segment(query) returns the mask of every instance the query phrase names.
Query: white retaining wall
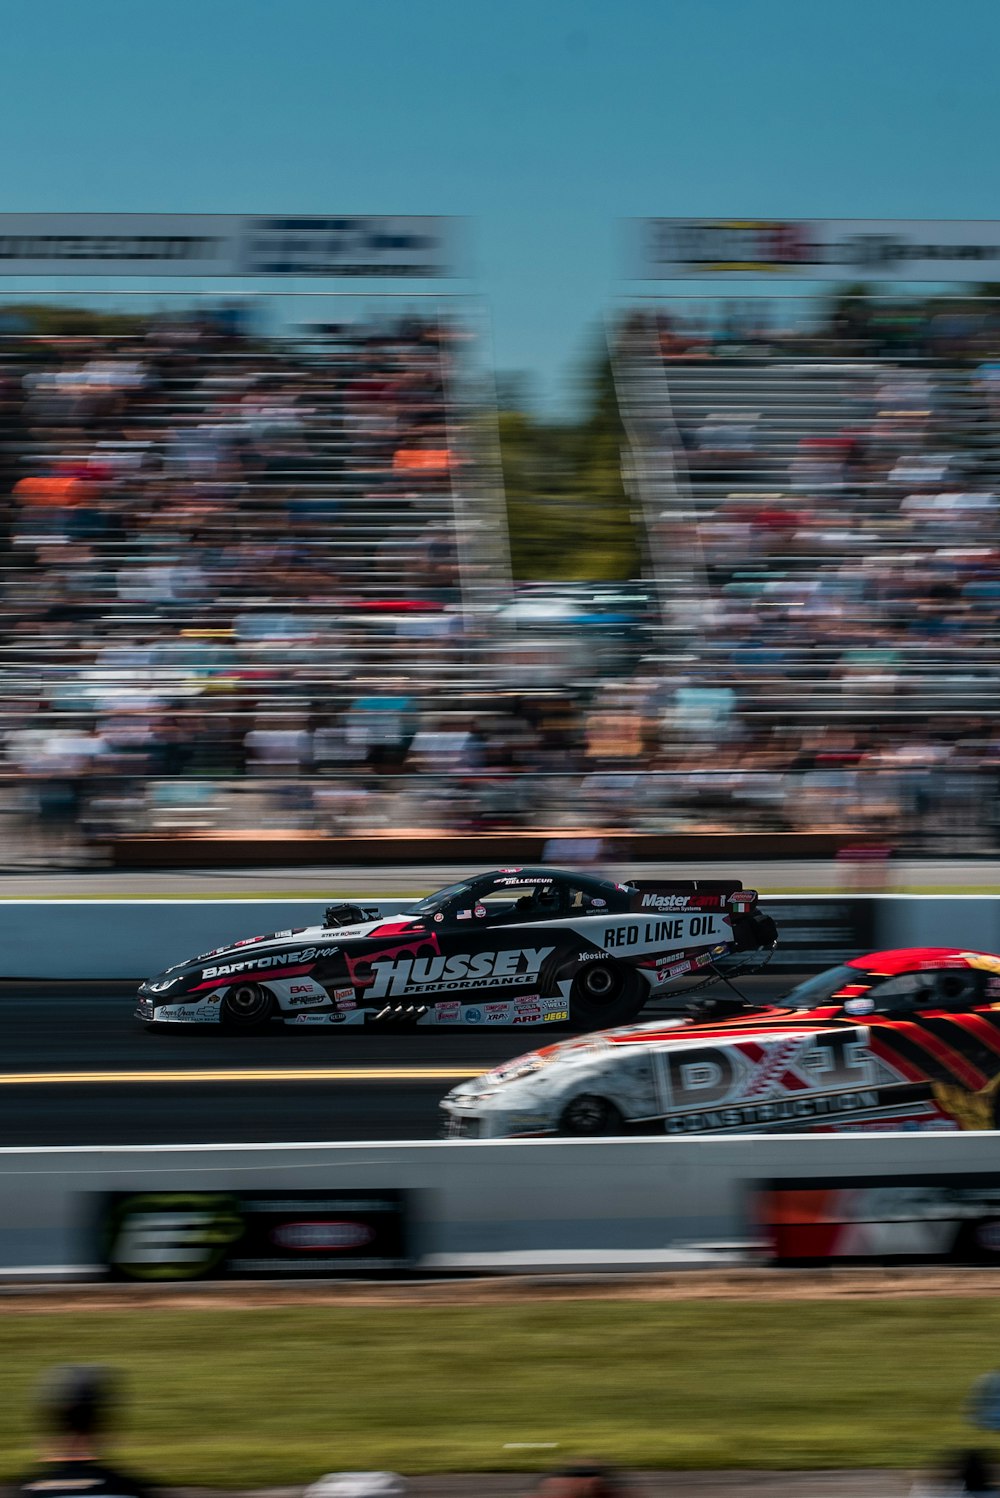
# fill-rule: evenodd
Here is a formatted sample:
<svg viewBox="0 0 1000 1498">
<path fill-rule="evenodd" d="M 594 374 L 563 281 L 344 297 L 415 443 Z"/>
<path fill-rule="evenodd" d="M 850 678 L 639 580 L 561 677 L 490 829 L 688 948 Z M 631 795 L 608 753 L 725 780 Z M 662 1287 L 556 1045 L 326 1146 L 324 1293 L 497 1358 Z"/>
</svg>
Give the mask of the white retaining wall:
<svg viewBox="0 0 1000 1498">
<path fill-rule="evenodd" d="M 243 1192 L 405 1188 L 416 1192 L 418 1267 L 555 1267 L 660 1264 L 683 1258 L 704 1242 L 735 1241 L 753 1233 L 746 1209 L 750 1184 L 778 1176 L 895 1175 L 1000 1170 L 1000 1133 L 967 1134 L 893 1134 L 675 1139 L 445 1142 L 382 1144 L 236 1145 L 0 1150 L 0 1277 L 31 1271 L 47 1273 L 85 1270 L 94 1255 L 90 1230 L 97 1193 L 135 1190 L 238 1190 Z"/>
</svg>

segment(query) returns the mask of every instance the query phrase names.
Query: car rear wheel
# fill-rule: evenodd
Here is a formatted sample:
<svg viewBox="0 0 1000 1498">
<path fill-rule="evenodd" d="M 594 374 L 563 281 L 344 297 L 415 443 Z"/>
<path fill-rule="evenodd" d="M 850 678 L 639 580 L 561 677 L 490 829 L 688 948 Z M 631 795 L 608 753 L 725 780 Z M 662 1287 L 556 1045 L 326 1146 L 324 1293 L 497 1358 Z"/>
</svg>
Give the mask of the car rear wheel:
<svg viewBox="0 0 1000 1498">
<path fill-rule="evenodd" d="M 589 1030 L 624 1024 L 636 1017 L 642 1006 L 642 978 L 611 960 L 595 960 L 584 965 L 574 979 L 570 999 L 570 1022 L 576 1029 Z"/>
<path fill-rule="evenodd" d="M 246 1032 L 261 1030 L 267 1026 L 274 1012 L 274 999 L 269 990 L 257 983 L 241 983 L 230 988 L 223 999 L 221 1009 L 221 1021 L 226 1027 Z"/>
<path fill-rule="evenodd" d="M 615 1135 L 624 1132 L 624 1117 L 615 1104 L 597 1095 L 582 1094 L 568 1102 L 560 1118 L 559 1131 L 562 1135 L 585 1137 Z"/>
</svg>

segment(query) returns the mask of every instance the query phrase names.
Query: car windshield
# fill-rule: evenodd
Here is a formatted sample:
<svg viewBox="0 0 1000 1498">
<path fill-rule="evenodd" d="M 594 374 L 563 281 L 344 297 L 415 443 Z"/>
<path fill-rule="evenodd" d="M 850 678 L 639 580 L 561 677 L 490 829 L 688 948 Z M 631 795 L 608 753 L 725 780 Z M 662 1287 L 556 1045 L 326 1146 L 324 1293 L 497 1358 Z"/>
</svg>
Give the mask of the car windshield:
<svg viewBox="0 0 1000 1498">
<path fill-rule="evenodd" d="M 470 890 L 472 886 L 464 881 L 445 887 L 411 906 L 406 913 L 410 915 L 423 915 L 433 913 L 454 899 Z"/>
<path fill-rule="evenodd" d="M 797 1008 L 811 1009 L 828 1003 L 846 987 L 852 985 L 867 987 L 871 981 L 861 969 L 848 965 L 842 965 L 826 970 L 796 986 L 781 1002 Z"/>
</svg>

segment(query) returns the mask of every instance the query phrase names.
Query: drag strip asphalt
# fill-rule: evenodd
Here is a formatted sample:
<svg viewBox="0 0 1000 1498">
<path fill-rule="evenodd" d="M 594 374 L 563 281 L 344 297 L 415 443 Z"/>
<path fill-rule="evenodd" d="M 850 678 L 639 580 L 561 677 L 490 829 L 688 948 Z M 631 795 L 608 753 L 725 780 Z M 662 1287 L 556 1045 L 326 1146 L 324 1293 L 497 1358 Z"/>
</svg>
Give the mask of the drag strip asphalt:
<svg viewBox="0 0 1000 1498">
<path fill-rule="evenodd" d="M 236 1035 L 213 1028 L 184 1027 L 151 1033 L 132 1019 L 136 984 L 0 981 L 0 1146 L 427 1139 L 439 1137 L 441 1117 L 437 1102 L 456 1082 L 530 1049 L 563 1038 L 567 1031 L 555 1026 L 517 1032 L 509 1029 L 448 1030 L 431 1028 L 409 1032 L 276 1030 L 263 1035 Z M 788 985 L 788 980 L 756 979 L 753 998 L 772 997 Z"/>
</svg>

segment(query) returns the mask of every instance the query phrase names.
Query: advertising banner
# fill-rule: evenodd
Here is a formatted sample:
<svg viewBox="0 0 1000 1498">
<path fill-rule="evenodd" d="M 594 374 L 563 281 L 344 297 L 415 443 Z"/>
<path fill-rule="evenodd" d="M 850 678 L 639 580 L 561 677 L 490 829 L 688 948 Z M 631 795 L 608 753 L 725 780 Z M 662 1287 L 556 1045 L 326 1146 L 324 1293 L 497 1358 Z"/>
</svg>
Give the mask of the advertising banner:
<svg viewBox="0 0 1000 1498">
<path fill-rule="evenodd" d="M 254 216 L 225 215 L 0 213 L 0 276 L 162 276 L 418 278 L 444 278 L 457 275 L 457 219 L 431 216 Z"/>
<path fill-rule="evenodd" d="M 752 1212 L 770 1258 L 779 1263 L 811 1263 L 831 1260 L 876 1261 L 899 1259 L 972 1264 L 1000 1264 L 1000 1174 L 993 1172 L 958 1174 L 939 1173 L 904 1176 L 782 1179 L 761 1183 L 753 1193 Z"/>
<path fill-rule="evenodd" d="M 1000 221 L 836 219 L 694 219 L 669 217 L 636 219 L 631 275 L 637 279 L 793 278 L 801 280 L 870 280 L 987 282 L 1000 279 Z"/>
<path fill-rule="evenodd" d="M 760 908 L 777 922 L 780 942 L 768 966 L 771 971 L 805 972 L 839 964 L 877 946 L 876 923 L 880 913 L 874 900 L 857 897 L 817 896 L 783 900 L 780 896 L 762 896 Z"/>
<path fill-rule="evenodd" d="M 163 1191 L 111 1193 L 97 1202 L 98 1260 L 112 1278 L 159 1283 L 197 1279 L 337 1277 L 347 1275 L 379 1275 L 408 1270 L 413 1263 L 408 1241 L 407 1192 L 393 1190 L 251 1193 Z"/>
</svg>

